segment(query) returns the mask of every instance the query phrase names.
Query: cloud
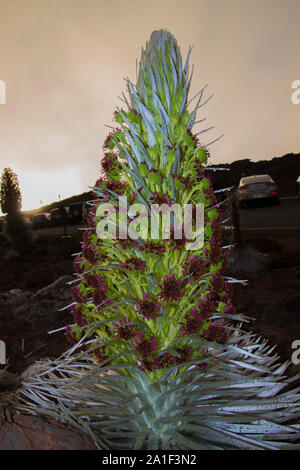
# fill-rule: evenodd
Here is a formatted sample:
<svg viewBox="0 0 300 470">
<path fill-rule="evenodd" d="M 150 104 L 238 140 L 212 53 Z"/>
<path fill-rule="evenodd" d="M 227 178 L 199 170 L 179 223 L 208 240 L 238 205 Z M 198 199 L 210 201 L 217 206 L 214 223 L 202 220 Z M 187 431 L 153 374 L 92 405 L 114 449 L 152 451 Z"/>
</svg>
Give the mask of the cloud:
<svg viewBox="0 0 300 470">
<path fill-rule="evenodd" d="M 45 174 L 63 173 L 68 179 L 68 168 L 74 168 L 79 176 L 74 179 L 73 193 L 88 190 L 98 176 L 102 144 L 108 130 L 104 124 L 112 124 L 113 111 L 120 102 L 118 98 L 125 89 L 124 76 L 135 81 L 136 62 L 153 29 L 167 28 L 174 34 L 185 58 L 189 45 L 194 45 L 191 61 L 195 66 L 191 95 L 208 83 L 208 93 L 215 93 L 214 99 L 202 109 L 199 117 L 207 117 L 206 128 L 215 125 L 216 129 L 202 139 L 204 144 L 224 133 L 224 138 L 211 147 L 213 162 L 228 162 L 247 156 L 255 160 L 268 158 L 293 151 L 299 152 L 299 139 L 298 127 L 300 108 L 290 102 L 292 80 L 300 79 L 298 18 L 300 13 L 300 3 L 296 0 L 279 1 L 195 0 L 153 0 L 125 1 L 79 0 L 16 0 L 1 3 L 0 34 L 1 79 L 7 84 L 7 105 L 0 105 L 0 135 L 1 143 L 0 166 L 18 167 L 20 171 Z"/>
</svg>

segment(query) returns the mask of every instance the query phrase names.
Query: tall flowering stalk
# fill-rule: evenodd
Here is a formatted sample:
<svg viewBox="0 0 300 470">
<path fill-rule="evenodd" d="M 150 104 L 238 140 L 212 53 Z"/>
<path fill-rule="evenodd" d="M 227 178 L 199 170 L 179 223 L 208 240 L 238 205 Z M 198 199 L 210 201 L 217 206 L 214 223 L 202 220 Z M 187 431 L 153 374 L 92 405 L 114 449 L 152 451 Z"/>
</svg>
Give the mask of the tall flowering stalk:
<svg viewBox="0 0 300 470">
<path fill-rule="evenodd" d="M 176 39 L 167 31 L 154 31 L 142 53 L 136 85 L 127 80 L 127 96 L 123 95 L 123 108 L 117 108 L 114 114 L 116 126 L 108 135 L 103 146 L 102 174 L 93 190 L 99 201 L 91 209 L 81 251 L 74 260 L 76 280 L 72 288 L 74 324 L 67 327 L 67 336 L 77 349 L 81 346 L 80 355 L 46 366 L 65 378 L 53 384 L 53 372 L 49 373 L 48 391 L 69 409 L 74 422 L 79 417 L 101 448 L 189 449 L 276 448 L 284 445 L 278 436 L 298 438 L 298 426 L 282 424 L 300 411 L 297 392 L 275 397 L 289 382 L 281 376 L 286 366 L 278 366 L 267 345 L 241 330 L 242 318 L 237 315 L 231 299 L 231 279 L 225 276 L 226 253 L 222 245 L 222 214 L 209 177 L 207 147 L 201 144 L 193 130 L 198 109 L 202 105 L 203 89 L 196 96 L 195 107 L 188 105 L 188 95 L 192 76 L 189 72 L 190 49 L 184 65 Z M 171 217 L 170 237 L 164 236 L 160 227 L 158 238 L 150 230 L 143 234 L 135 226 L 137 237 L 124 236 L 124 227 L 137 221 L 137 214 L 130 214 L 125 224 L 119 201 L 122 195 L 131 204 L 139 204 L 146 218 L 150 217 L 150 206 L 154 204 L 204 206 L 203 243 L 190 250 L 184 232 L 181 238 L 176 235 L 176 219 Z M 99 238 L 98 226 L 104 220 L 97 210 L 104 202 L 115 210 L 117 225 L 115 238 Z M 36 380 L 34 390 L 38 389 L 40 401 L 45 380 Z M 57 409 L 46 400 L 45 409 L 52 412 Z M 35 397 L 27 386 L 26 393 L 34 403 Z M 62 411 L 61 418 L 67 420 L 66 413 Z"/>
<path fill-rule="evenodd" d="M 209 177 L 205 173 L 209 152 L 192 132 L 203 89 L 194 110 L 187 110 L 188 96 L 191 80 L 188 70 L 190 52 L 184 66 L 176 40 L 166 31 L 155 31 L 142 54 L 136 86 L 127 80 L 128 99 L 124 96 L 124 107 L 116 109 L 114 116 L 117 126 L 107 137 L 103 146 L 104 156 L 101 162 L 103 175 L 97 182 L 94 192 L 102 203 L 109 203 L 116 209 L 118 222 L 122 219 L 119 210 L 119 196 L 126 197 L 130 204 L 142 204 L 150 218 L 149 208 L 154 204 L 170 206 L 175 203 L 181 206 L 203 204 L 205 212 L 204 242 L 199 250 L 187 250 L 184 230 L 176 237 L 173 224 L 168 238 L 153 238 L 149 230 L 144 237 L 140 236 L 136 239 L 121 237 L 120 231 L 115 238 L 99 240 L 96 228 L 101 218 L 94 215 L 83 245 L 83 270 L 73 296 L 76 305 L 82 312 L 71 331 L 73 340 L 75 334 L 78 341 L 88 330 L 82 327 L 82 315 L 91 325 L 100 320 L 101 324 L 89 330 L 89 336 L 94 337 L 104 346 L 108 359 L 120 354 L 119 360 L 138 367 L 154 382 L 162 377 L 165 369 L 175 365 L 183 366 L 178 372 L 186 369 L 186 362 L 201 365 L 205 359 L 203 349 L 199 344 L 202 338 L 223 344 L 229 332 L 225 322 L 235 313 L 230 300 L 230 284 L 223 276 L 225 260 L 221 242 L 221 214 Z M 101 274 L 101 280 L 96 286 L 93 277 Z M 94 254 L 98 249 L 99 255 L 96 260 Z M 118 328 L 112 327 L 117 322 Z M 134 221 L 129 218 L 126 223 Z"/>
</svg>

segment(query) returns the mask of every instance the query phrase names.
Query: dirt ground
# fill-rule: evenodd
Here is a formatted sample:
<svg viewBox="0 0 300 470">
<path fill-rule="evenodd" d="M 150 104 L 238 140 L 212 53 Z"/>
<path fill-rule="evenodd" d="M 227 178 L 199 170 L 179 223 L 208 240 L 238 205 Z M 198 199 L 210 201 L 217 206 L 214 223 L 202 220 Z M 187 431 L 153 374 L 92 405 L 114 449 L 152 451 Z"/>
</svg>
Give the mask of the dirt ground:
<svg viewBox="0 0 300 470">
<path fill-rule="evenodd" d="M 246 243 L 263 253 L 268 254 L 269 263 L 266 271 L 260 274 L 252 274 L 246 273 L 238 278 L 247 280 L 247 285 L 235 285 L 233 300 L 238 312 L 242 313 L 254 319 L 244 328 L 270 340 L 270 345 L 277 345 L 276 350 L 281 357 L 283 361 L 290 361 L 293 353 L 292 343 L 296 340 L 300 340 L 300 234 L 296 233 L 292 235 L 270 235 L 266 236 L 250 234 L 244 237 Z M 300 373 L 300 365 L 290 365 L 289 374 Z"/>
<path fill-rule="evenodd" d="M 9 248 L 3 237 L 0 241 L 0 256 L 2 267 L 0 274 L 0 338 L 6 345 L 7 371 L 20 373 L 34 361 L 48 357 L 53 359 L 63 353 L 69 346 L 62 332 L 49 335 L 48 332 L 64 326 L 72 321 L 71 315 L 68 310 L 58 311 L 69 304 L 71 300 L 70 289 L 66 282 L 72 280 L 73 268 L 73 259 L 72 254 L 80 251 L 80 245 L 70 237 L 39 237 L 36 241 L 35 249 L 29 253 L 20 254 L 19 258 L 3 261 L 3 257 Z M 45 288 L 62 277 L 62 282 L 48 289 Z"/>
<path fill-rule="evenodd" d="M 6 343 L 7 353 L 7 371 L 20 373 L 33 362 L 42 358 L 55 358 L 65 351 L 69 346 L 62 332 L 49 335 L 48 332 L 64 326 L 73 321 L 68 310 L 58 311 L 71 302 L 70 289 L 66 282 L 72 280 L 73 266 L 73 254 L 79 251 L 80 247 L 78 241 L 71 237 L 40 237 L 33 252 L 21 255 L 15 260 L 3 261 L 3 257 L 9 248 L 3 237 L 0 241 L 0 256 L 2 268 L 0 272 L 0 339 Z M 246 328 L 269 339 L 271 345 L 278 345 L 277 350 L 283 360 L 290 360 L 293 352 L 292 345 L 294 340 L 300 339 L 300 235 L 278 236 L 248 235 L 244 239 L 247 244 L 268 255 L 269 263 L 266 271 L 259 274 L 242 273 L 237 277 L 248 280 L 246 285 L 236 284 L 234 288 L 234 303 L 238 311 L 254 319 Z"/>
</svg>

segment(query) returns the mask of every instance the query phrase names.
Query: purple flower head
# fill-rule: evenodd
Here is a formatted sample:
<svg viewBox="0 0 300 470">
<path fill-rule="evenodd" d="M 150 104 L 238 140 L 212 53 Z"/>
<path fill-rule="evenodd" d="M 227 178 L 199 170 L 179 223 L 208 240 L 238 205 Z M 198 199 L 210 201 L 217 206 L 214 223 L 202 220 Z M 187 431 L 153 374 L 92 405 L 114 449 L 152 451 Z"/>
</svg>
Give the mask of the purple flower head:
<svg viewBox="0 0 300 470">
<path fill-rule="evenodd" d="M 105 181 L 105 189 L 103 192 L 103 193 L 108 199 L 111 195 L 109 191 L 112 191 L 119 195 L 121 195 L 125 187 L 126 187 L 126 183 L 123 183 L 119 181 L 113 180 L 110 179 L 110 180 Z"/>
<path fill-rule="evenodd" d="M 104 284 L 105 281 L 103 277 L 98 274 L 91 274 L 89 273 L 84 276 L 84 277 L 89 287 L 97 288 L 100 284 Z"/>
<path fill-rule="evenodd" d="M 140 369 L 142 370 L 151 372 L 152 371 L 154 367 L 154 363 L 153 359 L 144 359 L 141 361 L 137 361 L 140 363 L 139 368 Z"/>
<path fill-rule="evenodd" d="M 73 344 L 77 343 L 77 340 L 76 335 L 74 331 L 73 332 L 70 325 L 66 326 L 66 337 L 69 343 Z"/>
<path fill-rule="evenodd" d="M 97 360 L 98 364 L 99 362 L 100 364 L 108 359 L 108 357 L 106 349 L 107 348 L 106 345 L 104 345 L 94 350 L 94 355 Z"/>
<path fill-rule="evenodd" d="M 224 286 L 223 290 L 225 291 L 225 295 L 232 298 L 233 294 L 233 285 L 228 281 L 224 281 Z"/>
<path fill-rule="evenodd" d="M 81 291 L 78 286 L 73 286 L 71 289 L 71 293 L 74 301 L 78 303 L 84 303 L 86 302 L 86 298 L 84 294 Z"/>
<path fill-rule="evenodd" d="M 151 203 L 153 204 L 157 204 L 161 205 L 162 204 L 166 204 L 171 205 L 172 203 L 172 199 L 168 197 L 165 193 L 160 194 L 156 192 L 153 192 L 153 194 L 150 198 Z"/>
<path fill-rule="evenodd" d="M 101 177 L 97 179 L 94 185 L 94 187 L 99 189 L 102 188 L 104 181 L 105 180 Z M 96 198 L 100 197 L 99 196 L 96 189 L 92 191 L 92 196 Z M 92 211 L 92 213 L 95 213 L 95 209 L 94 207 L 90 209 L 94 209 Z"/>
<path fill-rule="evenodd" d="M 91 243 L 91 239 L 92 231 L 90 230 L 85 230 L 84 234 L 83 235 L 83 240 L 84 244 L 89 245 Z"/>
<path fill-rule="evenodd" d="M 184 233 L 184 226 L 182 231 L 182 229 L 181 228 L 180 235 L 181 233 L 181 238 L 175 238 L 176 232 L 173 226 L 174 225 L 171 225 L 170 230 L 170 238 L 164 239 L 163 238 L 163 242 L 168 242 L 169 244 L 169 246 L 173 247 L 174 250 L 177 250 L 181 252 L 184 248 L 185 250 L 185 245 L 188 240 L 185 236 Z"/>
<path fill-rule="evenodd" d="M 175 365 L 178 363 L 178 359 L 177 356 L 171 355 L 170 353 L 166 352 L 163 353 L 158 355 L 155 359 L 155 367 L 159 369 L 164 369 Z"/>
<path fill-rule="evenodd" d="M 108 150 L 109 148 L 113 148 L 114 146 L 112 142 L 111 144 L 111 140 L 112 138 L 114 133 L 112 132 L 110 132 L 107 136 L 105 140 L 102 148 L 104 149 L 102 150 Z"/>
<path fill-rule="evenodd" d="M 94 264 L 98 261 L 100 257 L 99 248 L 96 244 L 92 244 L 88 245 L 87 244 L 83 244 L 82 249 L 82 254 L 84 258 L 92 264 Z"/>
<path fill-rule="evenodd" d="M 79 255 L 77 255 L 73 262 L 73 265 L 74 269 L 79 275 L 83 274 L 84 270 L 84 265 L 82 267 L 82 263 L 84 264 L 84 259 Z"/>
<path fill-rule="evenodd" d="M 187 347 L 184 347 L 182 350 L 178 351 L 180 355 L 177 359 L 177 363 L 180 364 L 190 361 L 192 357 L 192 349 Z"/>
<path fill-rule="evenodd" d="M 98 188 L 99 188 L 101 187 L 103 182 L 106 181 L 101 177 L 97 179 L 94 186 Z"/>
<path fill-rule="evenodd" d="M 199 179 L 200 180 L 205 177 L 204 173 L 204 169 L 203 165 L 198 158 L 195 158 L 194 162 L 194 166 L 196 171 L 197 176 Z"/>
<path fill-rule="evenodd" d="M 140 251 L 144 251 L 147 253 L 157 254 L 160 255 L 160 254 L 165 252 L 166 248 L 164 246 L 157 242 L 154 242 L 150 240 L 149 240 L 141 246 L 139 248 Z"/>
<path fill-rule="evenodd" d="M 215 265 L 220 261 L 222 260 L 223 254 L 222 247 L 220 246 L 220 242 L 215 243 L 215 241 L 211 241 L 210 244 L 210 248 L 208 251 L 205 247 L 205 253 L 207 257 L 208 261 L 208 263 L 211 265 Z"/>
<path fill-rule="evenodd" d="M 101 162 L 101 164 L 102 168 L 106 174 L 107 174 L 114 169 L 118 168 L 117 167 L 117 155 L 112 152 L 108 152 L 107 154 L 106 152 Z"/>
<path fill-rule="evenodd" d="M 138 301 L 137 301 L 136 305 L 138 313 L 143 316 L 143 319 L 152 319 L 160 316 L 159 312 L 161 304 L 155 297 L 148 294 L 149 293 L 144 293 L 143 295 L 143 299 Z"/>
<path fill-rule="evenodd" d="M 160 369 L 165 369 L 173 366 L 182 364 L 190 360 L 192 356 L 192 349 L 187 347 L 184 347 L 183 349 L 176 351 L 179 353 L 177 354 L 171 354 L 168 352 L 163 352 L 159 354 L 155 357 L 154 364 L 155 368 Z"/>
<path fill-rule="evenodd" d="M 172 176 L 183 184 L 186 188 L 190 188 L 192 184 L 192 180 L 189 176 L 185 177 L 178 175 L 172 175 Z"/>
<path fill-rule="evenodd" d="M 183 269 L 182 271 L 184 276 L 189 275 L 191 279 L 197 280 L 201 279 L 207 268 L 207 264 L 206 260 L 195 255 L 189 256 L 189 260 L 183 262 Z"/>
<path fill-rule="evenodd" d="M 184 318 L 186 320 L 183 322 L 178 322 L 181 327 L 181 335 L 184 336 L 196 334 L 198 333 L 205 318 L 205 317 L 202 313 L 198 311 L 196 307 L 193 307 L 190 312 L 186 314 Z"/>
<path fill-rule="evenodd" d="M 184 291 L 185 290 L 181 288 L 182 282 L 181 280 L 176 280 L 175 275 L 173 274 L 171 275 L 166 275 L 163 280 L 162 284 L 158 284 L 162 291 L 157 295 L 164 301 L 178 301 L 182 296 Z"/>
<path fill-rule="evenodd" d="M 213 314 L 216 308 L 215 302 L 211 301 L 206 295 L 202 298 L 204 299 L 200 299 L 197 304 L 199 311 L 202 316 L 206 318 Z"/>
<path fill-rule="evenodd" d="M 71 309 L 75 323 L 80 327 L 82 327 L 88 324 L 88 321 L 82 311 L 82 309 L 80 305 L 79 304 L 71 306 Z"/>
<path fill-rule="evenodd" d="M 91 231 L 92 230 L 95 228 L 95 214 L 93 213 L 89 213 L 87 219 L 87 224 Z"/>
<path fill-rule="evenodd" d="M 143 333 L 137 333 L 133 341 L 133 345 L 135 350 L 141 355 L 143 359 L 154 359 L 155 356 L 159 347 L 156 338 L 153 336 L 149 338 L 146 338 Z"/>
<path fill-rule="evenodd" d="M 231 298 L 227 299 L 226 305 L 222 310 L 222 314 L 226 314 L 233 315 L 236 313 L 236 310 L 233 304 Z"/>
<path fill-rule="evenodd" d="M 138 246 L 137 245 L 136 241 L 132 239 L 130 237 L 126 239 L 116 239 L 118 240 L 114 243 L 114 247 L 115 246 L 119 248 L 121 247 L 124 251 L 125 250 L 128 248 L 132 248 L 136 246 Z"/>
<path fill-rule="evenodd" d="M 215 341 L 221 344 L 223 344 L 226 342 L 227 336 L 225 328 L 221 325 L 215 321 L 210 324 L 208 328 L 201 333 L 203 333 L 203 337 L 209 341 Z"/>
<path fill-rule="evenodd" d="M 220 295 L 220 294 L 224 289 L 224 280 L 220 271 L 218 271 L 216 275 L 213 275 L 209 282 L 209 286 L 211 290 L 211 291 L 210 295 L 213 297 Z"/>
<path fill-rule="evenodd" d="M 131 258 L 126 259 L 126 261 L 122 263 L 120 263 L 120 267 L 125 269 L 129 269 L 129 270 L 133 269 L 137 271 L 140 270 L 145 271 L 146 267 L 146 263 L 145 261 L 135 257 L 131 257 Z"/>
<path fill-rule="evenodd" d="M 128 196 L 128 204 L 131 205 L 132 205 L 137 198 L 137 193 L 135 192 L 130 192 Z"/>
<path fill-rule="evenodd" d="M 135 325 L 132 325 L 127 317 L 124 317 L 123 321 L 118 321 L 113 324 L 118 328 L 112 332 L 116 335 L 115 336 L 123 340 L 127 340 L 132 339 L 135 335 L 135 329 L 136 329 Z"/>
<path fill-rule="evenodd" d="M 103 147 L 102 147 L 104 151 L 109 150 L 109 151 L 113 149 L 115 146 L 115 145 L 112 139 L 113 137 L 116 133 L 121 131 L 121 129 L 120 128 L 116 128 L 116 129 L 110 132 L 107 136 L 104 142 Z"/>
<path fill-rule="evenodd" d="M 93 295 L 93 299 L 95 303 L 99 305 L 107 299 L 107 286 L 106 288 L 105 284 L 101 284 L 94 290 Z"/>
</svg>

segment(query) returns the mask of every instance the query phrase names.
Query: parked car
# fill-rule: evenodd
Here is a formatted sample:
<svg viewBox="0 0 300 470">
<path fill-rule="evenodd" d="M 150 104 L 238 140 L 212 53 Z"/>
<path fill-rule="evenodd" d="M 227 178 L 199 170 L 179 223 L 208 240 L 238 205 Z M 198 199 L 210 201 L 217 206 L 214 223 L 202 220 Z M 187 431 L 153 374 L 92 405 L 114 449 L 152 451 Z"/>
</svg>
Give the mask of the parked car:
<svg viewBox="0 0 300 470">
<path fill-rule="evenodd" d="M 68 223 L 72 224 L 79 223 L 82 221 L 82 214 L 83 202 L 78 202 L 80 203 L 73 203 L 68 206 L 65 208 L 67 212 L 67 219 Z"/>
<path fill-rule="evenodd" d="M 40 213 L 33 216 L 33 229 L 45 228 L 50 226 L 50 213 Z"/>
<path fill-rule="evenodd" d="M 65 208 L 63 207 L 58 207 L 60 208 L 55 208 L 50 211 L 50 225 L 53 226 L 63 225 L 67 220 L 67 212 Z"/>
<path fill-rule="evenodd" d="M 297 195 L 299 198 L 300 200 L 300 175 L 296 181 L 296 191 Z"/>
<path fill-rule="evenodd" d="M 279 205 L 280 201 L 278 194 L 278 188 L 276 184 L 273 180 L 270 175 L 264 175 L 256 175 L 248 176 L 241 178 L 237 191 L 237 200 L 241 206 L 245 206 L 248 202 L 260 200 L 269 200 Z"/>
</svg>

